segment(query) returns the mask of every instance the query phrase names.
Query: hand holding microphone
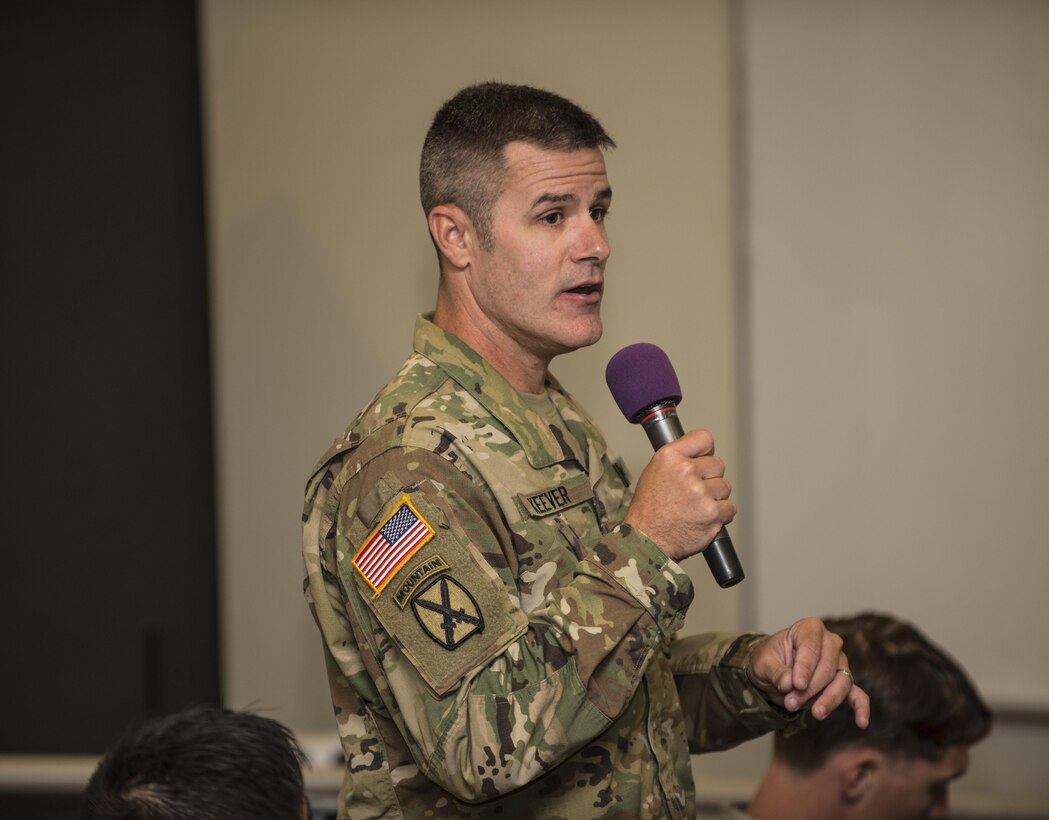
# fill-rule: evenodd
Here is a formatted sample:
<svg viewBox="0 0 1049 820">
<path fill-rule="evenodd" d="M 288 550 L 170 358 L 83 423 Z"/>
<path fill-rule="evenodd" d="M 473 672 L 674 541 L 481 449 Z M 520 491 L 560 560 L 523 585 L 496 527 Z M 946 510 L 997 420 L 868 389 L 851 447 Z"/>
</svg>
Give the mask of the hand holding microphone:
<svg viewBox="0 0 1049 820">
<path fill-rule="evenodd" d="M 714 454 L 712 437 L 704 431 L 683 432 L 676 408 L 681 399 L 681 389 L 675 372 L 665 353 L 655 345 L 640 343 L 622 349 L 610 360 L 606 369 L 606 381 L 620 409 L 631 423 L 640 423 L 657 453 L 639 479 L 634 498 L 625 519 L 646 533 L 672 558 L 679 560 L 701 550 L 717 583 L 724 588 L 743 581 L 744 573 L 723 523 L 732 520 L 736 506 L 728 500 L 731 487 L 723 477 L 724 465 Z"/>
</svg>

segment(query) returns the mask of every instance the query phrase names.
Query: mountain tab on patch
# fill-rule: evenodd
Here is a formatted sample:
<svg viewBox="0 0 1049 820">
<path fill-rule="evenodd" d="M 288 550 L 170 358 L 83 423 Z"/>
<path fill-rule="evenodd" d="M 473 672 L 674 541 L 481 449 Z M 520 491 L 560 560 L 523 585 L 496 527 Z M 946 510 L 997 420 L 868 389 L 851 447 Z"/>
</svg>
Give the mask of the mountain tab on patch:
<svg viewBox="0 0 1049 820">
<path fill-rule="evenodd" d="M 393 594 L 393 601 L 403 610 L 406 606 L 412 593 L 423 581 L 438 572 L 450 569 L 449 565 L 440 555 L 436 554 L 425 558 L 409 571 Z"/>
</svg>

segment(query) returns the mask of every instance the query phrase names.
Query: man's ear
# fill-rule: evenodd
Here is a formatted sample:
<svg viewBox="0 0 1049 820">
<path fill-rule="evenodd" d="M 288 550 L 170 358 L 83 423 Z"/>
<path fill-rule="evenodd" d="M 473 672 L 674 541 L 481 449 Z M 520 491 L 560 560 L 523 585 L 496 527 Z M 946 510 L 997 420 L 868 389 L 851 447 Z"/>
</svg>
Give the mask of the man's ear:
<svg viewBox="0 0 1049 820">
<path fill-rule="evenodd" d="M 854 747 L 839 752 L 835 757 L 835 764 L 839 794 L 842 802 L 852 805 L 859 802 L 870 793 L 885 762 L 881 754 L 870 748 Z"/>
<path fill-rule="evenodd" d="M 432 238 L 440 253 L 453 269 L 465 269 L 470 263 L 476 240 L 476 235 L 472 222 L 462 209 L 454 205 L 437 205 L 428 214 L 428 225 Z"/>
</svg>

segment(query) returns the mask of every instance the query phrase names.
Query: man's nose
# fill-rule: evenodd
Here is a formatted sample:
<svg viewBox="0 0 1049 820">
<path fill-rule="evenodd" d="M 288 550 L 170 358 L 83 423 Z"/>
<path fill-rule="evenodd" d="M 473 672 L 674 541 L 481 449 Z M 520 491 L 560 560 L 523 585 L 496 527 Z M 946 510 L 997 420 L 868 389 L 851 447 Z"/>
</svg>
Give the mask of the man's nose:
<svg viewBox="0 0 1049 820">
<path fill-rule="evenodd" d="M 575 257 L 576 261 L 592 260 L 602 265 L 610 254 L 610 245 L 603 224 L 594 221 L 588 217 L 585 224 L 576 240 L 575 251 Z"/>
</svg>

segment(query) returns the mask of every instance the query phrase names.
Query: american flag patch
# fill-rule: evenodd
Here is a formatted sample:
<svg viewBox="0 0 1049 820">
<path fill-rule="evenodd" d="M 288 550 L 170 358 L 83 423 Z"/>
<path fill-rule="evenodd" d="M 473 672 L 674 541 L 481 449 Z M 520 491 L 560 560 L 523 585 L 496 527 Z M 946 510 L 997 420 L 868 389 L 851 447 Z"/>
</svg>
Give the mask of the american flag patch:
<svg viewBox="0 0 1049 820">
<path fill-rule="evenodd" d="M 409 498 L 406 494 L 402 502 L 368 538 L 356 554 L 352 562 L 359 573 L 378 595 L 400 569 L 434 534 L 434 530 L 413 507 Z"/>
</svg>

